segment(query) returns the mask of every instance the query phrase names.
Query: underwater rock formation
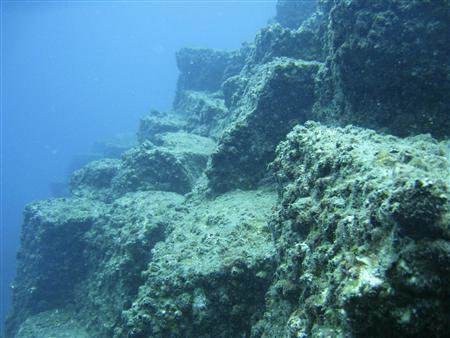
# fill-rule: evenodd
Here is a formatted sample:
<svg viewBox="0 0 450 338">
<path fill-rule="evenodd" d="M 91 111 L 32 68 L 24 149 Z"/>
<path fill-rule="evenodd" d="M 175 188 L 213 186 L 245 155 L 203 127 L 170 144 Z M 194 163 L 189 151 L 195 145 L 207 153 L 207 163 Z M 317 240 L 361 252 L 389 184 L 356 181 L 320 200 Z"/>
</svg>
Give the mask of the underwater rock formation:
<svg viewBox="0 0 450 338">
<path fill-rule="evenodd" d="M 187 131 L 204 136 L 208 136 L 215 139 L 219 138 L 223 128 L 226 124 L 225 120 L 229 114 L 223 96 L 219 93 L 208 94 L 204 92 L 198 91 L 184 90 L 179 96 L 176 110 L 182 115 L 187 116 L 187 122 L 185 128 Z"/>
<path fill-rule="evenodd" d="M 184 128 L 185 124 L 184 120 L 173 114 L 168 114 L 153 110 L 150 114 L 144 117 L 140 121 L 137 136 L 138 141 L 141 143 L 145 141 L 155 142 L 155 138 L 159 134 L 169 132 L 175 132 L 180 131 Z"/>
<path fill-rule="evenodd" d="M 121 161 L 117 159 L 104 159 L 102 160 L 94 161 L 81 168 L 73 173 L 70 180 L 70 191 L 74 196 L 83 197 L 88 197 L 105 201 L 111 200 L 113 198 L 112 183 L 113 178 L 118 174 L 121 168 Z"/>
<path fill-rule="evenodd" d="M 178 131 L 177 133 L 165 133 L 153 135 L 152 139 L 158 146 L 153 143 L 146 141 L 126 152 L 121 160 L 107 159 L 92 162 L 73 174 L 71 180 L 71 192 L 76 196 L 90 197 L 109 202 L 126 193 L 133 191 L 152 190 L 171 191 L 184 194 L 191 190 L 205 167 L 209 156 L 215 147 L 215 143 L 211 139 Z"/>
<path fill-rule="evenodd" d="M 14 282 L 14 294 L 15 310 L 8 320 L 9 329 L 17 330 L 20 324 L 26 319 L 31 316 L 47 310 L 64 307 L 68 299 L 72 299 L 75 286 L 84 277 L 85 273 L 83 261 L 79 259 L 79 255 L 85 250 L 86 244 L 82 239 L 83 235 L 90 229 L 95 221 L 103 212 L 102 203 L 93 200 L 73 198 L 75 199 L 59 199 L 37 202 L 27 206 L 24 212 L 24 219 L 20 250 L 18 254 L 18 275 Z"/>
<path fill-rule="evenodd" d="M 172 111 L 165 113 L 153 111 L 139 122 L 138 143 L 117 158 L 96 160 L 71 174 L 71 197 L 31 203 L 25 210 L 17 279 L 14 284 L 13 310 L 7 321 L 7 337 L 356 337 L 371 336 L 442 337 L 450 331 L 450 204 L 449 78 L 449 45 L 444 42 L 449 26 L 446 1 L 393 1 L 328 0 L 312 1 L 278 1 L 276 23 L 263 28 L 252 43 L 232 52 L 184 48 L 176 55 L 180 74 Z"/>
<path fill-rule="evenodd" d="M 315 12 L 317 5 L 317 0 L 310 0 L 306 1 L 302 0 L 279 0 L 276 7 L 277 11 L 276 17 L 276 21 L 282 25 L 292 29 L 298 28 L 299 26 Z"/>
<path fill-rule="evenodd" d="M 450 137 L 450 98 L 448 94 L 450 90 L 450 50 L 449 37 L 450 33 L 449 4 L 446 0 L 424 1 L 420 0 L 380 1 L 340 1 L 328 0 L 323 3 L 323 9 L 327 14 L 329 24 L 326 35 L 328 57 L 318 79 L 318 100 L 316 109 L 317 119 L 328 122 L 337 121 L 342 124 L 351 123 L 384 131 L 401 136 L 406 136 L 421 133 L 430 133 L 437 138 Z"/>
<path fill-rule="evenodd" d="M 319 67 L 319 63 L 284 58 L 280 58 L 255 69 L 253 74 L 241 80 L 246 82 L 236 106 L 233 111 L 235 117 L 230 125 L 222 134 L 217 148 L 211 157 L 211 162 L 207 172 L 210 189 L 217 194 L 236 188 L 253 189 L 266 173 L 265 167 L 273 159 L 276 146 L 282 139 L 295 123 L 304 122 L 309 116 L 314 99 L 314 77 Z"/>
<path fill-rule="evenodd" d="M 450 274 L 450 172 L 446 149 L 429 136 L 418 136 L 404 139 L 376 134 L 374 131 L 352 127 L 330 128 L 310 122 L 303 127 L 297 126 L 278 147 L 277 158 L 272 164 L 279 185 L 280 203 L 271 225 L 280 259 L 275 280 L 268 293 L 268 311 L 262 321 L 254 329 L 254 336 L 265 335 L 270 337 L 293 336 L 367 336 L 436 337 L 443 336 L 450 330 L 448 301 Z"/>
<path fill-rule="evenodd" d="M 192 134 L 179 132 L 177 133 L 167 133 L 160 135 L 159 141 L 161 145 L 157 146 L 147 141 L 125 153 L 122 160 L 122 167 L 118 174 L 112 181 L 112 189 L 119 195 L 129 191 L 148 190 L 154 190 L 171 191 L 184 194 L 190 191 L 199 177 L 202 171 L 206 166 L 208 158 L 216 145 L 211 139 Z"/>
<path fill-rule="evenodd" d="M 188 204 L 187 208 L 191 211 L 175 225 L 167 240 L 156 245 L 152 252 L 153 258 L 143 275 L 145 280 L 131 308 L 124 313 L 125 333 L 122 329 L 115 332 L 117 337 L 215 336 L 232 337 L 249 335 L 252 324 L 262 313 L 266 291 L 275 267 L 275 252 L 270 232 L 266 225 L 272 207 L 276 201 L 276 193 L 270 189 L 244 192 L 231 192 L 211 201 L 202 200 Z"/>
</svg>

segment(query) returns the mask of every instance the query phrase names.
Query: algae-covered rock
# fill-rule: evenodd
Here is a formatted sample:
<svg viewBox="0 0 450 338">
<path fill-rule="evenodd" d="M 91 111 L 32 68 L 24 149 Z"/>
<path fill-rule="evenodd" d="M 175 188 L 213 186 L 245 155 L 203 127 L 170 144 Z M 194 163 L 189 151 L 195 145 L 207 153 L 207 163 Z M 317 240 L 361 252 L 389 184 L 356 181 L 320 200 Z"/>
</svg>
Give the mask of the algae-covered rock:
<svg viewBox="0 0 450 338">
<path fill-rule="evenodd" d="M 112 179 L 118 174 L 121 169 L 121 161 L 117 159 L 102 159 L 104 160 L 93 161 L 82 168 L 74 172 L 71 177 L 70 186 L 71 193 L 75 196 L 92 198 L 101 200 L 106 202 L 111 200 L 113 196 L 113 192 L 111 189 Z"/>
<path fill-rule="evenodd" d="M 223 129 L 224 121 L 227 117 L 229 113 L 221 94 L 217 93 L 211 94 L 204 92 L 185 90 L 179 94 L 178 101 L 175 109 L 181 115 L 186 117 L 187 121 L 185 128 L 189 132 L 209 137 L 217 138 Z"/>
<path fill-rule="evenodd" d="M 122 161 L 122 168 L 120 172 L 112 181 L 112 189 L 119 195 L 129 191 L 150 190 L 154 190 L 171 191 L 184 194 L 190 191 L 203 170 L 206 166 L 209 155 L 215 147 L 215 143 L 211 139 L 192 134 L 184 133 L 168 133 L 164 134 L 155 141 L 161 145 L 157 146 L 147 141 L 124 154 Z"/>
<path fill-rule="evenodd" d="M 443 0 L 430 1 L 412 0 L 363 1 L 359 0 L 279 1 L 275 24 L 260 30 L 253 44 L 232 52 L 186 48 L 176 54 L 180 75 L 172 111 L 168 113 L 153 112 L 141 120 L 138 133 L 139 143 L 117 158 L 123 147 L 113 147 L 114 159 L 101 159 L 97 153 L 78 164 L 71 180 L 71 198 L 38 202 L 26 207 L 12 311 L 7 324 L 7 337 L 361 337 L 444 337 L 450 330 L 450 204 L 450 142 L 438 142 L 429 135 L 399 138 L 356 127 L 335 127 L 351 123 L 402 136 L 428 132 L 438 138 L 449 137 L 449 84 L 448 3 Z M 278 195 L 266 186 L 277 180 Z"/>
<path fill-rule="evenodd" d="M 178 222 L 165 242 L 158 243 L 152 251 L 153 258 L 144 275 L 145 282 L 131 308 L 123 313 L 124 327 L 116 331 L 116 337 L 190 337 L 209 336 L 233 337 L 248 335 L 251 326 L 262 313 L 264 306 L 264 295 L 270 281 L 275 262 L 273 245 L 267 225 L 267 221 L 277 196 L 270 189 L 261 191 L 235 192 L 226 194 L 212 201 L 201 201 L 188 204 L 189 214 Z"/>
<path fill-rule="evenodd" d="M 211 139 L 183 132 L 174 133 L 159 133 L 152 136 L 153 143 L 146 141 L 126 152 L 121 160 L 111 159 L 106 159 L 92 162 L 73 174 L 71 180 L 71 193 L 76 196 L 101 200 L 108 203 L 128 192 L 135 191 L 155 190 L 170 191 L 184 194 L 190 191 L 206 166 L 208 158 L 215 147 L 215 142 Z"/>
<path fill-rule="evenodd" d="M 294 29 L 299 27 L 306 19 L 312 15 L 316 9 L 317 5 L 317 0 L 279 0 L 276 5 L 277 13 L 275 19 L 282 25 Z"/>
<path fill-rule="evenodd" d="M 245 59 L 245 52 L 230 52 L 208 49 L 182 48 L 176 55 L 178 68 L 181 72 L 178 80 L 177 91 L 188 90 L 214 92 L 220 89 L 221 84 L 225 78 L 237 74 L 244 65 Z M 177 98 L 175 98 L 175 106 L 176 104 Z"/>
<path fill-rule="evenodd" d="M 224 131 L 219 141 L 218 147 L 211 156 L 211 163 L 208 169 L 207 174 L 210 181 L 210 187 L 213 192 L 219 193 L 236 188 L 252 189 L 264 176 L 266 172 L 266 166 L 274 157 L 276 145 L 280 142 L 294 124 L 305 120 L 309 115 L 311 107 L 314 101 L 314 78 L 320 63 L 283 58 L 279 58 L 267 64 L 257 67 L 251 75 L 246 79 L 246 85 L 243 89 L 242 95 L 234 110 L 234 119 L 230 126 Z"/>
<path fill-rule="evenodd" d="M 271 25 L 261 30 L 257 35 L 255 39 L 255 47 L 251 55 L 250 62 L 257 63 L 264 63 L 269 62 L 278 57 L 286 57 L 311 61 L 323 61 L 324 57 L 324 52 L 322 40 L 325 32 L 325 27 L 323 27 L 323 20 L 318 13 L 317 16 L 308 21 L 308 23 L 304 25 L 299 29 L 294 31 L 283 27 L 277 24 Z"/>
<path fill-rule="evenodd" d="M 224 99 L 222 91 L 222 83 L 231 77 L 239 74 L 251 52 L 252 48 L 248 45 L 243 45 L 240 49 L 230 52 L 207 49 L 182 48 L 177 54 L 177 64 L 180 71 L 173 108 L 177 114 L 186 119 L 187 124 L 185 130 L 199 135 L 211 137 L 217 139 L 220 134 L 225 127 L 229 112 L 227 108 L 224 104 Z"/>
<path fill-rule="evenodd" d="M 316 107 L 317 119 L 324 121 L 338 121 L 342 124 L 350 123 L 386 131 L 401 136 L 406 136 L 421 133 L 429 133 L 439 138 L 448 137 L 450 133 L 450 98 L 448 94 L 450 90 L 450 46 L 448 39 L 450 32 L 449 5 L 447 0 L 424 1 L 420 0 L 352 1 L 337 1 L 329 0 L 322 3 L 328 14 L 328 25 L 327 40 L 328 58 L 325 66 L 321 71 L 318 80 L 318 94 L 319 100 Z"/>
<path fill-rule="evenodd" d="M 390 136 L 382 136 L 372 131 L 352 127 L 342 128 L 328 128 L 315 123 L 309 123 L 304 127 L 296 127 L 280 145 L 273 166 L 279 184 L 280 206 L 272 224 L 280 261 L 277 271 L 277 279 L 271 287 L 265 319 L 254 328 L 255 335 L 276 336 L 368 336 L 443 336 L 449 329 L 448 319 L 450 314 L 447 301 L 450 290 L 450 242 L 450 196 L 449 191 L 450 179 L 449 164 L 445 148 L 427 135 L 401 139 Z"/>
<path fill-rule="evenodd" d="M 176 115 L 172 114 L 162 113 L 157 111 L 153 111 L 147 116 L 146 116 L 140 120 L 139 127 L 137 135 L 138 141 L 142 143 L 147 140 L 153 142 L 156 136 L 161 133 L 170 132 L 175 132 L 179 131 L 185 127 L 185 122 L 181 118 Z"/>
<path fill-rule="evenodd" d="M 17 333 L 16 338 L 60 338 L 88 338 L 92 337 L 84 328 L 81 324 L 74 319 L 74 314 L 63 310 L 54 310 L 50 311 L 46 311 L 30 317 L 21 325 Z"/>
<path fill-rule="evenodd" d="M 7 320 L 7 335 L 12 336 L 22 322 L 28 317 L 37 313 L 66 305 L 67 300 L 72 298 L 75 285 L 86 275 L 86 268 L 83 261 L 78 258 L 86 248 L 86 244 L 82 239 L 85 233 L 92 227 L 103 211 L 104 205 L 100 202 L 96 202 L 86 199 L 75 198 L 73 199 L 57 199 L 38 202 L 28 205 L 24 212 L 24 220 L 21 238 L 21 246 L 18 256 L 18 268 L 13 290 L 14 311 Z"/>
<path fill-rule="evenodd" d="M 103 213 L 96 226 L 90 229 L 85 236 L 86 250 L 80 258 L 85 262 L 87 272 L 84 279 L 78 283 L 75 289 L 74 306 L 77 310 L 79 321 L 85 324 L 93 336 L 104 337 L 111 337 L 123 310 L 129 308 L 144 280 L 141 274 L 146 268 L 152 257 L 152 249 L 158 241 L 163 241 L 173 228 L 175 223 L 184 215 L 185 209 L 182 205 L 185 197 L 171 192 L 146 191 L 129 193 L 114 201 Z"/>
</svg>

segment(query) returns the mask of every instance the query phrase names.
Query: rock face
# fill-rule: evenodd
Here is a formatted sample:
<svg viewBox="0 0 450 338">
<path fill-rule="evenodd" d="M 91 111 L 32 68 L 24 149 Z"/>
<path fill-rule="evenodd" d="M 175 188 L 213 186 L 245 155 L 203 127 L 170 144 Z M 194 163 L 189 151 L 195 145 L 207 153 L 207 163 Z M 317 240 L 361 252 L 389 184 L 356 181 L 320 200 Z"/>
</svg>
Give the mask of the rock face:
<svg viewBox="0 0 450 338">
<path fill-rule="evenodd" d="M 280 204 L 271 224 L 280 258 L 276 278 L 269 292 L 269 310 L 254 331 L 255 336 L 346 336 L 444 336 L 450 327 L 447 319 L 450 314 L 448 303 L 450 272 L 448 268 L 450 261 L 450 197 L 449 188 L 450 178 L 449 163 L 445 148 L 428 136 L 419 136 L 402 140 L 391 136 L 381 136 L 372 131 L 353 127 L 329 128 L 309 122 L 305 127 L 296 127 L 280 145 L 273 166 L 279 184 Z"/>
<path fill-rule="evenodd" d="M 314 99 L 314 77 L 319 67 L 319 63 L 280 58 L 256 69 L 254 74 L 249 78 L 239 79 L 246 82 L 234 109 L 235 119 L 223 133 L 216 151 L 212 154 L 210 166 L 207 173 L 211 190 L 219 193 L 236 188 L 250 189 L 255 187 L 265 174 L 265 168 L 274 156 L 275 147 L 292 127 L 295 123 L 303 122 L 308 118 Z"/>
<path fill-rule="evenodd" d="M 74 195 L 95 198 L 108 202 L 128 192 L 141 190 L 154 190 L 171 191 L 184 194 L 190 191 L 206 166 L 208 158 L 215 147 L 215 143 L 211 139 L 188 133 L 180 132 L 174 133 L 153 134 L 152 139 L 158 146 L 153 143 L 146 141 L 126 152 L 120 160 L 107 159 L 93 162 L 74 173 L 71 179 L 71 190 Z"/>
<path fill-rule="evenodd" d="M 266 223 L 272 207 L 276 201 L 276 194 L 272 191 L 261 190 L 248 192 L 234 192 L 226 194 L 213 201 L 201 201 L 188 205 L 189 213 L 174 226 L 174 230 L 165 242 L 160 242 L 152 251 L 153 258 L 144 274 L 146 280 L 131 308 L 124 313 L 125 329 L 116 332 L 116 337 L 217 336 L 231 337 L 249 335 L 252 324 L 261 316 L 264 305 L 265 292 L 271 280 L 271 275 L 275 266 L 275 250 Z"/>
<path fill-rule="evenodd" d="M 445 0 L 428 1 L 410 0 L 363 1 L 359 0 L 278 1 L 276 23 L 261 29 L 253 43 L 231 52 L 184 48 L 176 55 L 180 74 L 172 112 L 152 112 L 141 120 L 136 144 L 113 148 L 114 157 L 95 160 L 72 173 L 69 197 L 32 203 L 25 210 L 18 271 L 14 287 L 13 309 L 7 322 L 7 337 L 360 337 L 368 336 L 443 337 L 449 332 L 450 264 L 450 149 L 449 81 L 448 4 Z"/>
<path fill-rule="evenodd" d="M 299 26 L 315 12 L 317 5 L 317 0 L 310 0 L 306 1 L 302 0 L 279 0 L 277 4 L 277 11 L 276 20 L 282 25 L 292 29 L 298 28 Z"/>
<path fill-rule="evenodd" d="M 140 143 L 142 143 L 147 140 L 153 143 L 158 134 L 169 132 L 175 132 L 180 131 L 185 127 L 185 122 L 177 116 L 173 114 L 164 113 L 154 110 L 148 115 L 141 119 L 137 135 L 137 138 Z"/>
<path fill-rule="evenodd" d="M 318 78 L 318 87 L 319 99 L 316 111 L 318 118 L 327 121 L 338 121 L 342 124 L 351 123 L 377 129 L 381 129 L 397 135 L 404 136 L 420 133 L 430 133 L 438 138 L 448 137 L 450 133 L 450 99 L 448 95 L 450 88 L 450 45 L 447 40 L 450 33 L 449 10 L 448 2 L 444 0 L 429 1 L 413 0 L 364 2 L 359 0 L 345 1 L 331 1 L 324 1 L 324 10 L 328 12 L 329 29 L 327 33 L 328 55 L 326 63 Z"/>
<path fill-rule="evenodd" d="M 24 220 L 21 241 L 21 248 L 18 254 L 18 275 L 14 283 L 14 294 L 15 310 L 8 320 L 8 326 L 15 331 L 24 320 L 31 316 L 47 310 L 64 307 L 67 300 L 73 298 L 75 285 L 84 277 L 86 272 L 83 261 L 79 260 L 79 256 L 86 248 L 86 244 L 82 239 L 83 235 L 92 227 L 95 221 L 102 213 L 102 203 L 90 200 L 74 198 L 76 199 L 58 199 L 33 203 L 24 210 Z"/>
</svg>

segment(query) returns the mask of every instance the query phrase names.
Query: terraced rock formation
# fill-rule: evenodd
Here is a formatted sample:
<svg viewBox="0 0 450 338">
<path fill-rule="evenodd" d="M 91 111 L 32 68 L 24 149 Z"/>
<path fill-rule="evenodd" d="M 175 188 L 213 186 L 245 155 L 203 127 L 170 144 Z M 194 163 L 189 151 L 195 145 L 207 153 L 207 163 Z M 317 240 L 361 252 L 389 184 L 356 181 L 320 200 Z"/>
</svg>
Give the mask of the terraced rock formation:
<svg viewBox="0 0 450 338">
<path fill-rule="evenodd" d="M 445 41 L 449 32 L 448 1 L 407 0 L 364 1 L 358 0 L 278 1 L 276 23 L 263 28 L 252 43 L 232 52 L 184 48 L 177 55 L 180 74 L 172 112 L 153 112 L 142 119 L 138 132 L 138 143 L 118 158 L 95 160 L 71 175 L 71 197 L 33 203 L 25 209 L 18 273 L 14 286 L 14 306 L 7 322 L 7 337 L 305 337 L 363 337 L 367 336 L 444 337 L 450 332 L 450 175 L 449 44 Z"/>
</svg>

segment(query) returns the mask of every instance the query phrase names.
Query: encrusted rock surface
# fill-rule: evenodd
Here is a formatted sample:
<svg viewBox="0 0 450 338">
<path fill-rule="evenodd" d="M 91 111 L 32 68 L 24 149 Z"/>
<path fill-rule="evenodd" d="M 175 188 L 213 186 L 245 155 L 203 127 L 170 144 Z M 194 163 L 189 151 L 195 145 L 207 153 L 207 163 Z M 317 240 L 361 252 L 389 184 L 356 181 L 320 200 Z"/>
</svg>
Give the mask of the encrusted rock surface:
<svg viewBox="0 0 450 338">
<path fill-rule="evenodd" d="M 183 194 L 188 193 L 193 187 L 206 165 L 209 156 L 215 148 L 215 144 L 213 140 L 198 135 L 181 132 L 174 133 L 160 133 L 152 136 L 153 143 L 146 141 L 128 151 L 123 155 L 121 160 L 107 159 L 92 162 L 73 174 L 71 180 L 71 191 L 75 196 L 99 199 L 105 202 L 109 202 L 126 193 L 133 191 L 154 190 L 171 191 Z"/>
<path fill-rule="evenodd" d="M 74 290 L 74 303 L 72 307 L 78 315 L 78 320 L 84 323 L 95 336 L 111 337 L 124 309 L 131 305 L 145 279 L 141 275 L 152 258 L 152 249 L 158 241 L 163 241 L 174 227 L 174 223 L 184 215 L 185 209 L 182 205 L 184 201 L 184 197 L 176 193 L 155 191 L 129 193 L 117 199 L 102 213 L 102 217 L 96 223 L 84 236 L 86 248 L 79 260 L 83 261 L 86 267 L 85 278 L 79 282 Z"/>
<path fill-rule="evenodd" d="M 362 1 L 358 0 L 344 1 L 326 0 L 322 5 L 329 23 L 326 35 L 328 54 L 327 61 L 318 78 L 318 87 L 317 119 L 329 122 L 338 121 L 342 124 L 350 123 L 386 131 L 403 137 L 420 133 L 430 133 L 437 138 L 450 137 L 450 121 L 449 117 L 450 105 L 450 46 L 448 42 L 450 33 L 449 4 L 447 0 L 435 0 L 431 1 L 415 0 Z"/>
<path fill-rule="evenodd" d="M 241 80 L 247 82 L 243 87 L 233 112 L 235 117 L 228 128 L 224 131 L 219 141 L 218 147 L 212 155 L 210 165 L 207 172 L 210 188 L 215 194 L 237 188 L 253 189 L 266 173 L 266 166 L 274 157 L 275 148 L 295 123 L 303 122 L 308 118 L 314 99 L 314 78 L 320 63 L 284 58 L 280 58 L 258 67 L 248 77 Z"/>
<path fill-rule="evenodd" d="M 154 110 L 148 115 L 141 119 L 137 135 L 138 141 L 142 143 L 147 140 L 154 143 L 155 137 L 159 134 L 169 132 L 174 132 L 181 131 L 185 126 L 185 122 L 181 118 L 176 115 L 172 114 L 164 113 Z"/>
<path fill-rule="evenodd" d="M 263 313 L 265 292 L 271 280 L 272 272 L 275 266 L 275 252 L 270 232 L 267 226 L 267 220 L 276 201 L 276 194 L 268 189 L 259 191 L 237 192 L 227 193 L 213 201 L 199 201 L 188 204 L 187 208 L 191 211 L 174 226 L 174 230 L 165 241 L 156 245 L 152 252 L 153 258 L 143 275 L 145 280 L 137 298 L 130 309 L 124 313 L 125 329 L 116 330 L 116 337 L 172 337 L 216 336 L 230 337 L 248 335 L 252 325 Z"/>
<path fill-rule="evenodd" d="M 7 324 L 10 330 L 17 330 L 22 322 L 30 316 L 55 308 L 64 307 L 68 299 L 72 299 L 75 285 L 85 276 L 85 267 L 79 256 L 86 247 L 86 243 L 82 240 L 83 235 L 92 227 L 95 221 L 103 212 L 103 203 L 85 199 L 76 198 L 72 199 L 57 199 L 37 202 L 27 206 L 24 212 L 24 219 L 20 250 L 18 254 L 18 274 L 13 287 L 15 310 L 9 318 Z"/>
<path fill-rule="evenodd" d="M 176 55 L 180 74 L 173 110 L 166 113 L 153 111 L 140 122 L 137 144 L 120 156 L 114 150 L 114 159 L 99 159 L 72 173 L 70 197 L 32 203 L 25 210 L 18 272 L 13 291 L 13 310 L 7 322 L 7 337 L 354 337 L 445 337 L 450 330 L 450 199 L 449 82 L 448 5 L 447 1 L 396 0 L 374 1 L 348 0 L 278 1 L 276 22 L 259 31 L 253 43 L 231 52 L 185 48 Z"/>
<path fill-rule="evenodd" d="M 90 335 L 81 324 L 74 319 L 74 314 L 70 312 L 66 312 L 61 310 L 55 310 L 53 311 L 45 311 L 33 316 L 30 316 L 21 326 L 16 336 L 18 338 L 44 337 L 73 338 L 90 338 Z"/>
<path fill-rule="evenodd" d="M 277 4 L 277 14 L 275 19 L 282 25 L 292 29 L 298 28 L 301 24 L 313 14 L 316 9 L 318 0 L 279 0 Z"/>
<path fill-rule="evenodd" d="M 122 162 L 117 159 L 101 159 L 103 160 L 94 161 L 81 168 L 73 173 L 70 180 L 70 191 L 74 196 L 83 197 L 87 197 L 95 199 L 100 199 L 104 201 L 109 201 L 114 194 L 111 188 L 113 178 L 118 174 L 121 169 Z"/>
<path fill-rule="evenodd" d="M 214 148 L 215 143 L 210 139 L 195 135 L 182 133 L 167 133 L 163 139 L 161 146 L 157 146 L 147 141 L 136 147 L 124 154 L 122 161 L 122 169 L 112 182 L 112 189 L 119 194 L 130 191 L 145 190 L 156 190 L 171 191 L 184 194 L 190 191 L 204 168 L 206 167 L 208 156 Z"/>
<path fill-rule="evenodd" d="M 264 319 L 254 329 L 254 335 L 271 337 L 290 336 L 364 336 L 441 337 L 449 331 L 450 259 L 450 174 L 446 148 L 428 136 L 419 136 L 401 140 L 391 136 L 381 136 L 372 131 L 353 127 L 339 128 L 328 128 L 315 123 L 307 123 L 305 127 L 296 127 L 280 145 L 273 166 L 279 184 L 280 206 L 271 223 L 280 259 L 276 278 L 268 294 L 268 311 Z"/>
<path fill-rule="evenodd" d="M 226 123 L 226 119 L 229 113 L 221 93 L 215 93 L 209 94 L 205 92 L 198 91 L 184 90 L 179 95 L 176 110 L 179 114 L 187 117 L 187 122 L 185 128 L 187 131 L 204 136 L 208 136 L 217 139 L 222 131 Z"/>
</svg>

